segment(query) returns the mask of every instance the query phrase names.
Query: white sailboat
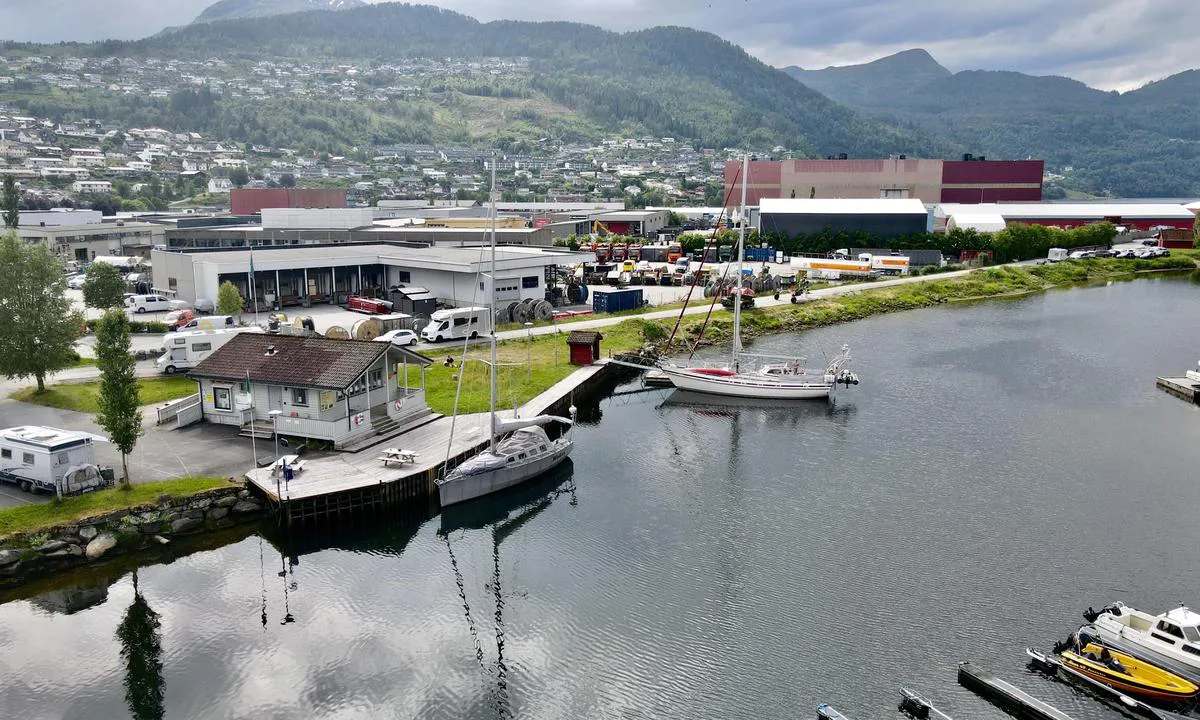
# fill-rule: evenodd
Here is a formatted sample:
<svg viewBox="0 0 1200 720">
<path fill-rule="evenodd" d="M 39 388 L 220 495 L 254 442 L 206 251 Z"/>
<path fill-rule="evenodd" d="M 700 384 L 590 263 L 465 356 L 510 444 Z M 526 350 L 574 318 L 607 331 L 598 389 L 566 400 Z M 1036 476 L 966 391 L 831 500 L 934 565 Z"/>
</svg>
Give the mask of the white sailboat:
<svg viewBox="0 0 1200 720">
<path fill-rule="evenodd" d="M 536 477 L 562 463 L 574 447 L 570 429 L 574 420 L 548 414 L 529 418 L 499 418 L 496 413 L 497 393 L 497 339 L 494 321 L 490 333 L 490 439 L 488 449 L 460 464 L 437 481 L 440 505 L 444 507 L 507 489 Z M 491 221 L 491 266 L 489 310 L 495 318 L 496 229 L 495 164 L 494 160 L 492 164 Z M 564 423 L 568 428 L 559 438 L 551 440 L 543 427 L 552 423 Z"/>
<path fill-rule="evenodd" d="M 666 363 L 659 363 L 660 370 L 681 390 L 731 397 L 783 400 L 830 398 L 838 384 L 858 385 L 858 376 L 846 369 L 851 360 L 849 348 L 846 344 L 822 371 L 807 370 L 805 358 L 744 354 L 741 347 L 740 326 L 742 303 L 734 301 L 732 354 L 730 363 L 723 367 L 695 367 Z M 741 220 L 739 230 L 735 289 L 740 292 L 744 255 L 745 227 L 747 219 L 746 199 L 748 156 L 744 156 L 742 172 Z M 747 362 L 746 358 L 768 363 Z M 758 365 L 749 370 L 745 365 Z"/>
</svg>

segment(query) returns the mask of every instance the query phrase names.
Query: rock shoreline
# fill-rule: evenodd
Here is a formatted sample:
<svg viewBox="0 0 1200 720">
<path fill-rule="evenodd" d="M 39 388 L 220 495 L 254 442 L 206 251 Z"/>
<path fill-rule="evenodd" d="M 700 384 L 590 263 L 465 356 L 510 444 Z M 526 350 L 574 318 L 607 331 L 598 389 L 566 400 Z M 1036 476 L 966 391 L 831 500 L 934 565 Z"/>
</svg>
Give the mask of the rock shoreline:
<svg viewBox="0 0 1200 720">
<path fill-rule="evenodd" d="M 152 546 L 170 543 L 172 538 L 231 528 L 237 525 L 261 520 L 267 510 L 265 503 L 257 499 L 243 485 L 205 491 L 182 498 L 164 497 L 158 504 L 146 504 L 83 519 L 71 525 L 56 526 L 35 532 L 14 534 L 0 539 L 0 587 L 13 587 L 31 580 L 99 563 L 108 558 L 140 551 Z"/>
</svg>

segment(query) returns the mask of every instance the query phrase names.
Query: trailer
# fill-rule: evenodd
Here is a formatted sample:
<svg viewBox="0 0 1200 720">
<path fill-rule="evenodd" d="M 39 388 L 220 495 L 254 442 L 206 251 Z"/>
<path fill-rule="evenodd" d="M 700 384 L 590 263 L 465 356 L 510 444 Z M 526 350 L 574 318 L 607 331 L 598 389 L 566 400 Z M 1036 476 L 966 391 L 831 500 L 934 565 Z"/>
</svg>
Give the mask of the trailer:
<svg viewBox="0 0 1200 720">
<path fill-rule="evenodd" d="M 255 327 L 246 328 L 214 329 L 179 332 L 165 336 L 162 348 L 163 354 L 155 360 L 156 368 L 163 373 L 169 375 L 195 366 L 241 332 L 264 332 L 263 328 Z"/>
<path fill-rule="evenodd" d="M 90 433 L 40 426 L 18 426 L 0 430 L 0 481 L 16 485 L 23 491 L 53 493 L 58 497 L 89 492 L 114 485 L 113 468 L 98 466 L 95 461 L 94 443 L 108 441 L 104 438 Z"/>
</svg>

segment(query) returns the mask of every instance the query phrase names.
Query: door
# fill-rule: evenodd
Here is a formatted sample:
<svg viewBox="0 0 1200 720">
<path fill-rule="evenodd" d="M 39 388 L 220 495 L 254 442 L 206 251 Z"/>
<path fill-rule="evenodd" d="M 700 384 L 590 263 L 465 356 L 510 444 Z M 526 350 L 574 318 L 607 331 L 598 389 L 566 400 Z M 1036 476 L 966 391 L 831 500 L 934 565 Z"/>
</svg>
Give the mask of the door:
<svg viewBox="0 0 1200 720">
<path fill-rule="evenodd" d="M 268 408 L 256 412 L 257 415 L 269 416 L 268 411 L 278 409 L 282 410 L 282 388 L 279 386 L 268 386 Z"/>
</svg>

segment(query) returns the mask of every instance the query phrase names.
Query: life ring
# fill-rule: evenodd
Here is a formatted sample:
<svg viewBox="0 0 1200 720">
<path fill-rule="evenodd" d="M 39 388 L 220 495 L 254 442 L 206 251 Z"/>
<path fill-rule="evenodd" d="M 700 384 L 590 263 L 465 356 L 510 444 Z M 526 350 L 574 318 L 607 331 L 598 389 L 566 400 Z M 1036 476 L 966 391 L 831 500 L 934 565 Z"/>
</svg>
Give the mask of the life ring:
<svg viewBox="0 0 1200 720">
<path fill-rule="evenodd" d="M 401 399 L 396 399 L 394 402 L 394 408 L 398 411 L 402 408 L 403 402 Z"/>
<path fill-rule="evenodd" d="M 361 425 L 364 420 L 364 415 L 361 413 L 359 413 L 354 416 L 354 423 L 356 427 Z"/>
</svg>

